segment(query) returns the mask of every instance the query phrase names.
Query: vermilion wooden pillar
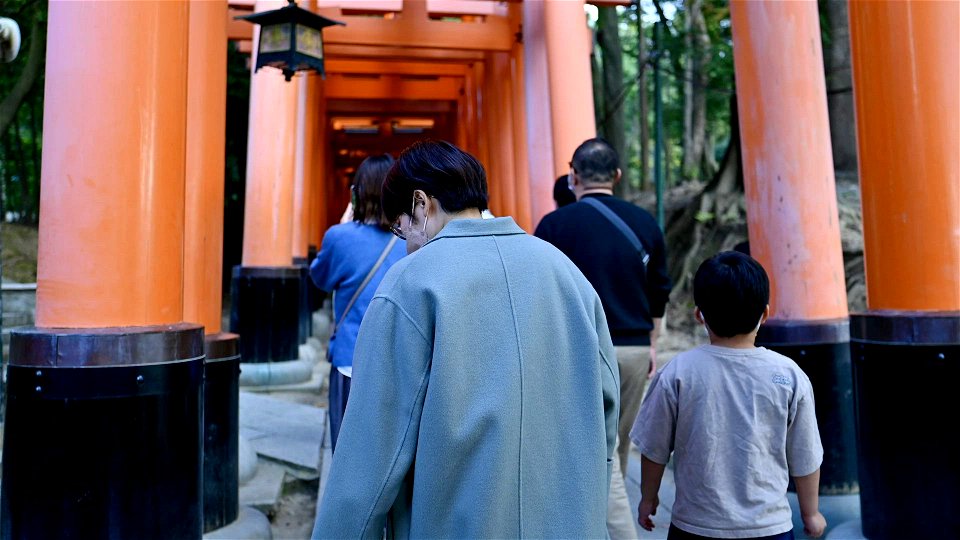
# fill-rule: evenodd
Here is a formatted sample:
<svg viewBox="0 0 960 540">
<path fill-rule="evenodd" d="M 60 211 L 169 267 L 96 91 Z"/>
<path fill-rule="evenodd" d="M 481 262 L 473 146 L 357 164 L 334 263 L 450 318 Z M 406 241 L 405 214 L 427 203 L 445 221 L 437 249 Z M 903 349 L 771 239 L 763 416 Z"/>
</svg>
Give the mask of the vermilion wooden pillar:
<svg viewBox="0 0 960 540">
<path fill-rule="evenodd" d="M 12 333 L 4 439 L 0 538 L 50 538 L 68 535 L 80 538 L 202 538 L 201 496 L 203 331 L 200 325 L 183 323 L 185 168 L 189 3 L 144 0 L 140 2 L 56 2 L 49 4 L 48 21 L 36 327 Z"/>
<path fill-rule="evenodd" d="M 304 73 L 298 75 L 293 81 L 297 86 L 296 123 L 296 132 L 294 162 L 293 225 L 291 252 L 294 261 L 306 261 L 308 253 L 311 203 L 310 198 L 313 181 L 316 134 L 315 123 L 318 119 L 317 110 L 319 104 L 316 95 L 317 80 L 319 76 L 312 73 Z"/>
<path fill-rule="evenodd" d="M 858 490 L 849 344 L 849 323 L 821 49 L 818 9 L 815 2 L 757 2 L 737 0 L 730 2 L 746 200 L 751 254 L 765 267 L 771 282 L 771 318 L 761 329 L 757 341 L 794 359 L 809 376 L 815 391 L 818 421 L 826 455 L 821 472 L 821 494 L 854 493 Z"/>
<path fill-rule="evenodd" d="M 546 54 L 549 68 L 548 76 L 552 125 L 553 153 L 553 177 L 567 173 L 574 150 L 585 140 L 597 136 L 593 108 L 593 95 L 590 56 L 592 40 L 587 26 L 583 0 L 543 1 L 543 18 L 545 25 Z"/>
<path fill-rule="evenodd" d="M 510 65 L 507 53 L 487 53 L 485 63 L 485 84 L 482 95 L 484 123 L 486 131 L 493 135 L 488 138 L 490 146 L 489 159 L 487 169 L 492 211 L 496 216 L 514 216 L 516 212 L 516 194 L 513 186 L 514 178 L 514 156 L 512 96 L 509 92 Z"/>
<path fill-rule="evenodd" d="M 223 0 L 191 2 L 189 34 L 184 253 L 184 278 L 183 283 L 184 319 L 204 325 L 205 335 L 203 502 L 204 533 L 218 529 L 236 520 L 239 511 L 238 460 L 238 406 L 239 342 L 237 334 L 222 333 L 222 286 L 225 122 L 226 117 L 227 1 Z"/>
<path fill-rule="evenodd" d="M 331 147 L 327 122 L 327 107 L 323 80 L 317 80 L 313 87 L 317 101 L 316 116 L 313 126 L 315 131 L 314 138 L 314 143 L 310 151 L 313 153 L 313 170 L 311 174 L 311 196 L 313 208 L 310 223 L 310 245 L 318 251 L 324 233 L 330 224 L 331 217 L 328 212 L 327 186 L 331 181 L 328 170 L 328 164 L 330 163 Z"/>
<path fill-rule="evenodd" d="M 311 372 L 298 362 L 300 337 L 301 269 L 292 265 L 294 218 L 294 174 L 298 81 L 287 82 L 278 69 L 265 67 L 252 73 L 250 89 L 249 123 L 242 265 L 233 269 L 231 319 L 231 331 L 239 334 L 244 367 L 241 374 L 241 384 L 265 384 L 306 380 Z M 285 4 L 280 1 L 257 1 L 256 12 L 280 8 Z M 257 48 L 260 28 L 254 28 L 254 52 Z"/>
<path fill-rule="evenodd" d="M 299 343 L 304 344 L 312 331 L 312 317 L 311 298 L 319 292 L 313 290 L 308 271 L 311 257 L 316 254 L 310 250 L 311 208 L 315 204 L 312 198 L 315 181 L 315 141 L 317 132 L 315 124 L 318 120 L 317 82 L 320 77 L 314 73 L 304 73 L 296 76 L 297 93 L 296 134 L 294 162 L 292 261 L 301 270 L 301 303 L 299 311 Z"/>
<path fill-rule="evenodd" d="M 886 2 L 849 2 L 850 29 L 860 175 L 868 311 L 852 316 L 851 325 L 860 448 L 862 530 L 870 539 L 957 537 L 960 533 L 960 499 L 956 487 L 960 482 L 960 447 L 949 426 L 956 421 L 955 383 L 960 377 L 960 172 L 958 125 L 960 121 L 960 4 L 953 2 Z"/>
<path fill-rule="evenodd" d="M 531 221 L 534 227 L 544 215 L 554 210 L 555 206 L 552 196 L 555 173 L 553 134 L 551 111 L 552 98 L 550 92 L 546 32 L 544 18 L 544 2 L 523 2 L 523 78 L 526 132 L 524 139 L 526 143 L 530 190 Z"/>
<path fill-rule="evenodd" d="M 214 0 L 207 2 L 195 2 L 191 5 L 188 82 L 186 160 L 183 304 L 183 319 L 204 325 L 207 334 L 219 334 L 222 324 L 221 274 L 222 270 L 225 123 L 226 119 L 226 36 L 227 2 Z"/>
<path fill-rule="evenodd" d="M 526 135 L 526 120 L 524 73 L 524 49 L 522 41 L 517 41 L 509 54 L 509 74 L 500 82 L 505 86 L 503 93 L 510 95 L 512 115 L 511 121 L 513 144 L 513 177 L 510 183 L 514 191 L 516 204 L 514 215 L 516 222 L 529 233 L 533 233 L 534 225 L 531 216 L 530 181 Z M 515 3 L 508 6 L 510 21 L 519 28 L 522 28 L 523 16 L 521 5 Z"/>
</svg>

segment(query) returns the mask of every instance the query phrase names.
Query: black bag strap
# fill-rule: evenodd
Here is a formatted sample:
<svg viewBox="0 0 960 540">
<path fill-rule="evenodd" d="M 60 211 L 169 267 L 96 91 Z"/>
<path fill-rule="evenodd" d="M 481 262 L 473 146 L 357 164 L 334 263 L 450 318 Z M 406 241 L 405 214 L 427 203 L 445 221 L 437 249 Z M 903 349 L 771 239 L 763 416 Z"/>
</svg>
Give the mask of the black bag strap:
<svg viewBox="0 0 960 540">
<path fill-rule="evenodd" d="M 341 315 L 340 319 L 336 324 L 330 338 L 332 340 L 351 309 L 366 286 L 371 280 L 377 271 L 382 265 L 390 252 L 397 241 L 397 237 L 392 235 L 390 240 L 371 269 L 366 276 L 348 303 Z"/>
<path fill-rule="evenodd" d="M 606 218 L 627 238 L 639 254 L 641 258 L 645 271 L 650 257 L 644 248 L 641 242 L 633 230 L 627 225 L 625 221 L 604 204 L 592 197 L 585 197 L 580 199 L 580 202 L 584 202 L 601 213 Z"/>
</svg>

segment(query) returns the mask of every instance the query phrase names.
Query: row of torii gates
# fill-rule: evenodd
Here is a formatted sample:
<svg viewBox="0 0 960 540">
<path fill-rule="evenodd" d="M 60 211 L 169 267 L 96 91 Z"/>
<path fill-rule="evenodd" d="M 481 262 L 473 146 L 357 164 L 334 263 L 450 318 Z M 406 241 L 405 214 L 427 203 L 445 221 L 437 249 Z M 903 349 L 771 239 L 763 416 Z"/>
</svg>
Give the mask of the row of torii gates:
<svg viewBox="0 0 960 540">
<path fill-rule="evenodd" d="M 221 329 L 221 296 L 226 50 L 228 39 L 251 51 L 257 32 L 233 16 L 279 7 L 278 2 L 144 0 L 136 2 L 50 2 L 47 52 L 36 327 L 13 334 L 2 476 L 2 537 L 197 537 L 236 518 L 236 485 L 210 471 L 235 467 L 237 363 L 252 374 L 295 374 L 296 342 L 302 336 L 303 262 L 344 208 L 350 167 L 369 152 L 393 151 L 420 132 L 451 139 L 479 157 L 489 171 L 492 212 L 512 216 L 528 231 L 553 207 L 551 188 L 578 143 L 595 134 L 589 55 L 592 47 L 581 0 L 309 0 L 300 5 L 347 24 L 324 30 L 327 77 L 299 76 L 290 84 L 269 68 L 252 75 L 243 259 L 234 273 L 231 326 L 240 338 Z M 751 251 L 772 276 L 773 315 L 760 340 L 794 357 L 814 380 L 825 447 L 823 493 L 860 493 L 864 532 L 870 539 L 960 535 L 958 444 L 949 429 L 957 410 L 951 394 L 960 363 L 960 183 L 958 175 L 958 25 L 960 2 L 849 2 L 869 311 L 848 315 L 816 2 L 732 1 L 731 10 Z"/>
</svg>

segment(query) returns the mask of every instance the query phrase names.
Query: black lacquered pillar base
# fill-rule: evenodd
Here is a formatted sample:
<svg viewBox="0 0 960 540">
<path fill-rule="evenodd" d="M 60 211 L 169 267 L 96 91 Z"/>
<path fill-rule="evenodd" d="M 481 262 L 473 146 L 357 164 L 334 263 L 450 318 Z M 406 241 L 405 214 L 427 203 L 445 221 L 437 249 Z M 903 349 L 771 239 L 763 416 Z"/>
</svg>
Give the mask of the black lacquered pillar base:
<svg viewBox="0 0 960 540">
<path fill-rule="evenodd" d="M 218 333 L 205 336 L 204 426 L 203 495 L 203 529 L 205 533 L 224 527 L 237 519 L 239 508 L 239 464 L 238 460 L 239 428 L 239 377 L 240 369 L 239 338 L 236 334 Z"/>
<path fill-rule="evenodd" d="M 295 266 L 283 267 L 239 267 L 234 267 L 231 285 L 232 304 L 231 308 L 230 331 L 240 335 L 240 352 L 244 363 L 253 363 L 291 361 L 297 359 L 300 329 L 300 316 L 302 299 L 301 290 L 302 277 L 300 268 Z"/>
<path fill-rule="evenodd" d="M 309 276 L 309 264 L 306 259 L 295 257 L 292 264 L 300 269 L 300 295 L 301 293 L 298 315 L 298 336 L 299 344 L 305 344 L 309 336 L 312 335 L 312 312 L 310 308 L 310 286 L 313 282 Z"/>
<path fill-rule="evenodd" d="M 853 361 L 859 445 L 861 519 L 864 536 L 872 540 L 915 538 L 960 538 L 960 439 L 957 435 L 960 370 L 960 312 L 918 312 L 874 311 L 851 316 L 851 349 Z"/>
<path fill-rule="evenodd" d="M 849 342 L 849 322 L 845 319 L 823 321 L 769 321 L 762 326 L 757 338 L 757 343 L 793 359 L 809 377 L 813 386 L 818 424 L 824 451 L 824 460 L 821 470 L 820 494 L 836 495 L 857 493 L 859 489 L 858 480 L 852 375 Z"/>
<path fill-rule="evenodd" d="M 0 531 L 1 538 L 78 538 L 199 539 L 202 535 L 202 384 L 204 365 L 203 327 L 192 324 L 179 324 L 170 326 L 85 329 L 34 328 L 12 332 L 8 376 L 8 399 L 4 438 Z"/>
</svg>

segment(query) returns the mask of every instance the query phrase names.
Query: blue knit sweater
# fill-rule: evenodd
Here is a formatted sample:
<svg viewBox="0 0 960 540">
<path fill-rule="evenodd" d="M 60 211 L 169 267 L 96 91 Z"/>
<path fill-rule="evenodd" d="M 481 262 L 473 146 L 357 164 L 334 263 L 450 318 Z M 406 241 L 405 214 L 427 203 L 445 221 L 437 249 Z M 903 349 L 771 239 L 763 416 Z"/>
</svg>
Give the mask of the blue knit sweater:
<svg viewBox="0 0 960 540">
<path fill-rule="evenodd" d="M 311 278 L 320 290 L 334 293 L 334 323 L 340 320 L 347 305 L 391 238 L 391 233 L 373 225 L 350 222 L 333 226 L 325 233 L 320 251 L 310 267 Z M 383 277 L 392 265 L 407 254 L 404 242 L 397 242 L 380 268 L 363 290 L 329 345 L 332 356 L 332 362 L 335 367 L 352 366 L 355 343 L 362 318 Z"/>
</svg>

